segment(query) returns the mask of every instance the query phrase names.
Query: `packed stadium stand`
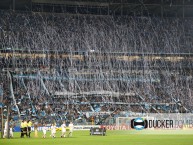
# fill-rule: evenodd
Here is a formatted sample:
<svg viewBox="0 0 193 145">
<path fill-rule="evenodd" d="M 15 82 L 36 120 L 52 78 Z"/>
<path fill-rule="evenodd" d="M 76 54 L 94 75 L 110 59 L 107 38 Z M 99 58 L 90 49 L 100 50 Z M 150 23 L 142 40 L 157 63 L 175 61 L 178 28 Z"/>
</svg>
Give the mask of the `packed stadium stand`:
<svg viewBox="0 0 193 145">
<path fill-rule="evenodd" d="M 163 3 L 151 0 L 141 1 L 123 0 L 122 3 L 113 0 L 95 1 L 60 1 L 54 0 L 51 2 L 34 0 L 20 3 L 16 1 L 2 2 L 0 13 L 0 97 L 1 107 L 5 110 L 8 105 L 11 109 L 11 116 L 13 120 L 28 118 L 42 122 L 52 122 L 53 120 L 57 122 L 74 120 L 75 124 L 89 124 L 94 116 L 95 124 L 103 124 L 108 123 L 109 119 L 124 116 L 128 116 L 133 113 L 191 113 L 193 108 L 192 102 L 193 86 L 192 72 L 193 64 L 193 20 L 189 11 L 193 10 L 193 3 L 188 0 L 181 1 L 175 0 L 162 0 Z M 25 6 L 29 6 L 27 10 Z M 179 8 L 178 12 L 175 8 Z"/>
</svg>

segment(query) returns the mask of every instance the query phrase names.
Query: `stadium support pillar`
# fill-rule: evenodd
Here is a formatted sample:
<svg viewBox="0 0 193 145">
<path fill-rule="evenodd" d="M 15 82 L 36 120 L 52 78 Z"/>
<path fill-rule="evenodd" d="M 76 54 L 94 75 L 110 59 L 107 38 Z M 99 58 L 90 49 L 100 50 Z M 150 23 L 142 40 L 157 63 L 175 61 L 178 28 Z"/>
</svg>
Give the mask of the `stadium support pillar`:
<svg viewBox="0 0 193 145">
<path fill-rule="evenodd" d="M 4 124 L 3 119 L 3 106 L 1 106 L 1 138 L 3 138 L 3 122 Z"/>
<path fill-rule="evenodd" d="M 122 0 L 121 1 L 121 17 L 123 14 L 123 4 Z"/>
<path fill-rule="evenodd" d="M 183 1 L 183 7 L 182 16 L 184 19 L 184 10 L 185 12 L 184 4 L 184 0 Z"/>
<path fill-rule="evenodd" d="M 15 0 L 13 0 L 13 11 L 15 11 Z"/>
<path fill-rule="evenodd" d="M 163 18 L 163 0 L 161 0 L 161 18 Z"/>
<path fill-rule="evenodd" d="M 7 131 L 7 137 L 9 140 L 10 136 L 10 128 L 9 130 L 10 127 L 9 126 L 10 122 L 9 124 L 10 120 L 9 121 L 10 108 L 8 104 L 7 107 L 7 122 L 8 126 Z"/>
<path fill-rule="evenodd" d="M 1 89 L 1 85 L 0 87 L 0 106 L 1 120 L 1 138 L 3 138 L 3 85 Z"/>
</svg>

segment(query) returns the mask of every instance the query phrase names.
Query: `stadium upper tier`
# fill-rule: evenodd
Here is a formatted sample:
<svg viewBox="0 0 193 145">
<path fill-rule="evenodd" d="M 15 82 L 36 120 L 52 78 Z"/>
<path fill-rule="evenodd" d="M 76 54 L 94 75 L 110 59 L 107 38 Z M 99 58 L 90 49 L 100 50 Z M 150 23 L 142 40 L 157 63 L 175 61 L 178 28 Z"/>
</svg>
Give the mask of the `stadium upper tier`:
<svg viewBox="0 0 193 145">
<path fill-rule="evenodd" d="M 111 52 L 109 51 L 118 52 L 126 52 L 171 53 L 188 53 L 193 51 L 191 48 L 193 41 L 192 31 L 193 31 L 192 19 L 168 18 L 146 17 L 129 17 L 125 16 L 120 17 L 106 16 L 76 15 L 67 15 L 43 13 L 24 13 L 5 11 L 0 11 L 0 42 L 1 40 L 0 48 L 5 49 L 15 49 L 26 50 L 29 52 L 33 50 L 41 50 L 49 53 L 50 50 L 57 52 L 58 51 L 64 51 L 68 52 L 75 51 L 84 51 Z"/>
</svg>

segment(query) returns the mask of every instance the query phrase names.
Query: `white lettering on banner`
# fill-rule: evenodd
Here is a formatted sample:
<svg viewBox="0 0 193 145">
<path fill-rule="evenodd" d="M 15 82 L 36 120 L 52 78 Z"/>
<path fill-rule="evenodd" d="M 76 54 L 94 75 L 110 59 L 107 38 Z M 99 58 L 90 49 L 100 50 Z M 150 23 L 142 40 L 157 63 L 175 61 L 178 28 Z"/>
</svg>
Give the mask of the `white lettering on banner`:
<svg viewBox="0 0 193 145">
<path fill-rule="evenodd" d="M 129 126 L 127 125 L 115 126 L 117 125 L 105 125 L 103 126 L 102 124 L 101 128 L 105 127 L 107 130 L 129 130 Z"/>
<path fill-rule="evenodd" d="M 42 131 L 42 127 L 38 127 L 37 129 L 38 131 Z M 36 130 L 35 129 L 32 125 L 31 130 L 32 131 Z M 50 126 L 47 126 L 47 127 L 48 132 L 51 128 Z"/>
</svg>

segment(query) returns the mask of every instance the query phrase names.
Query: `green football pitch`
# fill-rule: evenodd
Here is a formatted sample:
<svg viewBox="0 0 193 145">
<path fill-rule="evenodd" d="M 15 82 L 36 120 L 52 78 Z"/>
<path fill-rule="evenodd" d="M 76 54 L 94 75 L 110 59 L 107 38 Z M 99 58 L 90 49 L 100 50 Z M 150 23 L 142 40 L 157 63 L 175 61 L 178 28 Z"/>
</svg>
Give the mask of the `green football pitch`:
<svg viewBox="0 0 193 145">
<path fill-rule="evenodd" d="M 60 138 L 60 131 L 57 132 L 56 137 L 57 138 L 52 138 L 50 137 L 50 133 L 48 130 L 47 134 L 47 138 L 43 139 L 42 136 L 42 132 L 38 132 L 38 137 L 34 138 L 34 134 L 32 131 L 31 138 L 20 138 L 20 133 L 14 133 L 14 138 L 8 139 L 0 139 L 0 145 L 192 145 L 193 143 L 193 131 L 185 132 L 181 132 L 180 134 L 177 132 L 153 131 L 107 131 L 107 136 L 91 136 L 89 135 L 89 131 L 74 131 L 72 137 Z"/>
</svg>

